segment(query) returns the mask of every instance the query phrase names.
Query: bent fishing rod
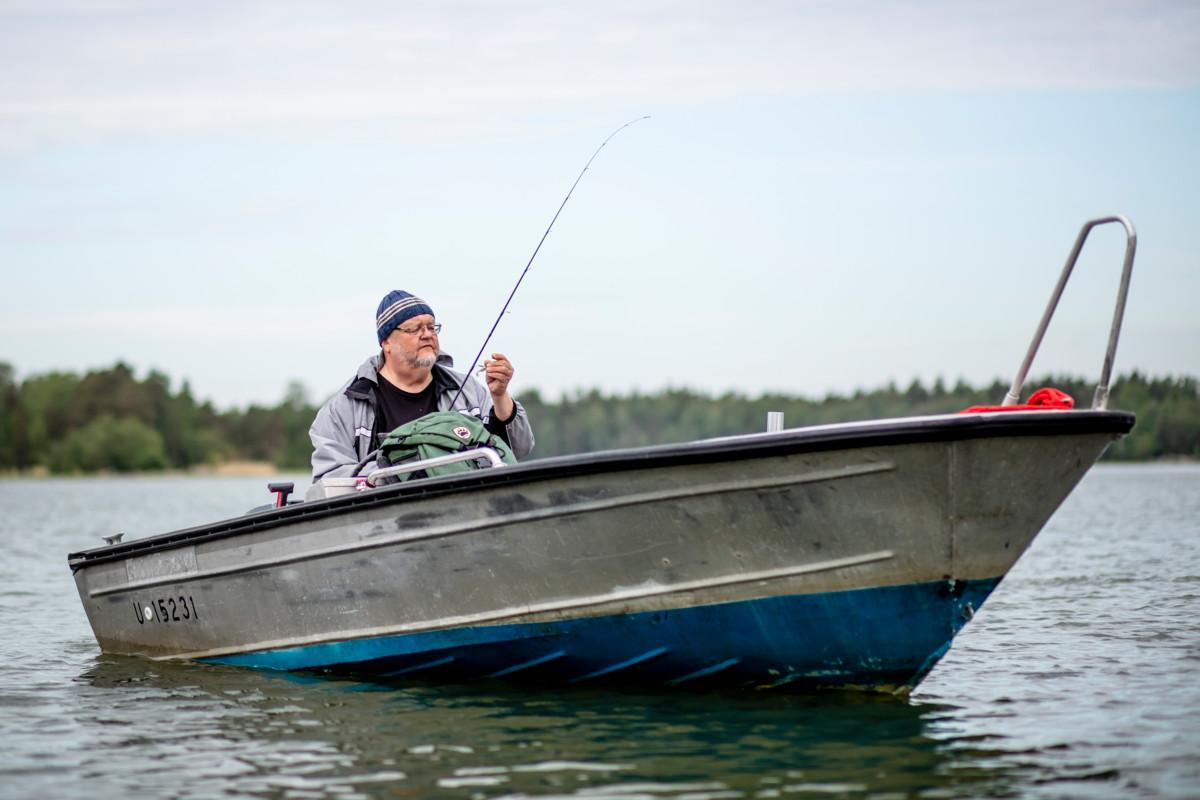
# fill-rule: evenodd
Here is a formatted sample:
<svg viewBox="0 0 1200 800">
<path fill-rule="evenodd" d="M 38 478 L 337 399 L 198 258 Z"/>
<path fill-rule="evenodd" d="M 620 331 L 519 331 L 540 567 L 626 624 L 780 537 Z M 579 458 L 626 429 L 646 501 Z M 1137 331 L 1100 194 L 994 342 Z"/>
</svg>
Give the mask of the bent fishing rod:
<svg viewBox="0 0 1200 800">
<path fill-rule="evenodd" d="M 462 393 L 466 382 L 478 364 L 480 359 L 521 284 L 563 209 L 594 160 L 611 139 L 626 128 L 642 120 L 649 119 L 647 115 L 629 121 L 608 135 L 590 157 L 577 177 L 559 206 L 525 266 L 485 339 L 483 344 L 465 374 L 464 379 L 448 408 L 452 409 Z"/>
</svg>

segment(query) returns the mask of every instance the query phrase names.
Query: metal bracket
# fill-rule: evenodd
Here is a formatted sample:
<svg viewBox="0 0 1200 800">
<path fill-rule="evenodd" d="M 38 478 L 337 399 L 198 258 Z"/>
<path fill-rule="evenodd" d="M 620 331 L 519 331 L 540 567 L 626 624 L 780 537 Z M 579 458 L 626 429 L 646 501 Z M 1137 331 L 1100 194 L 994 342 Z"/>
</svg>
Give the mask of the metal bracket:
<svg viewBox="0 0 1200 800">
<path fill-rule="evenodd" d="M 1107 347 L 1099 381 L 1095 389 L 1092 404 L 1092 409 L 1103 410 L 1107 408 L 1110 378 L 1126 303 L 1137 240 L 1136 232 L 1131 222 L 1123 215 L 1112 215 L 1091 220 L 1085 223 L 1081 229 L 1022 363 L 1003 402 L 1004 406 L 1016 405 L 1019 401 L 1021 390 L 1054 312 L 1088 235 L 1093 228 L 1106 223 L 1119 223 L 1125 228 L 1127 239 L 1121 279 Z"/>
</svg>

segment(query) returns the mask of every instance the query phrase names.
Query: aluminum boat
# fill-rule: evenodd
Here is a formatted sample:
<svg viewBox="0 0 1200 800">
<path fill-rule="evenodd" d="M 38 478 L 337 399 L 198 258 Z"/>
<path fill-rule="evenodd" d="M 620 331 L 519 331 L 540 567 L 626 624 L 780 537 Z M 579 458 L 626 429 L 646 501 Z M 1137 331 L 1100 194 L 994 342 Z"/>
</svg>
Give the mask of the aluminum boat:
<svg viewBox="0 0 1200 800">
<path fill-rule="evenodd" d="M 487 462 L 467 473 L 383 485 L 384 470 L 346 486 L 318 485 L 318 496 L 207 525 L 73 553 L 68 556 L 84 608 L 103 653 L 437 681 L 522 680 L 544 685 L 614 683 L 667 688 L 747 687 L 784 690 L 847 686 L 905 693 L 925 676 L 1107 446 L 1133 428 L 1134 415 L 1107 409 L 1107 390 L 1137 241 L 1131 224 L 1120 216 L 1085 223 L 1004 405 L 962 413 L 777 430 L 696 442 L 559 457 L 506 466 L 481 449 L 451 456 Z M 1101 377 L 1090 409 L 1041 409 L 1016 406 L 1028 370 L 1089 230 L 1108 221 L 1125 225 L 1127 242 L 1121 285 Z M 391 472 L 428 468 L 429 461 L 389 468 Z"/>
</svg>

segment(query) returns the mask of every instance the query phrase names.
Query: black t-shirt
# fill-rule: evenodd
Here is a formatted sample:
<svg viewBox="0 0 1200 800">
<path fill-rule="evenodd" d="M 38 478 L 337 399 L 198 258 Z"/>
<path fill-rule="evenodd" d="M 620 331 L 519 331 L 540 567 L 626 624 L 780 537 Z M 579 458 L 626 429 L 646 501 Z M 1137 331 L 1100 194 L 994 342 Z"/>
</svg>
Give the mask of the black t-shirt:
<svg viewBox="0 0 1200 800">
<path fill-rule="evenodd" d="M 431 381 L 424 389 L 416 393 L 407 392 L 393 385 L 383 376 L 379 375 L 378 388 L 377 431 L 380 436 L 386 435 L 399 426 L 437 410 L 435 386 L 435 381 Z"/>
</svg>

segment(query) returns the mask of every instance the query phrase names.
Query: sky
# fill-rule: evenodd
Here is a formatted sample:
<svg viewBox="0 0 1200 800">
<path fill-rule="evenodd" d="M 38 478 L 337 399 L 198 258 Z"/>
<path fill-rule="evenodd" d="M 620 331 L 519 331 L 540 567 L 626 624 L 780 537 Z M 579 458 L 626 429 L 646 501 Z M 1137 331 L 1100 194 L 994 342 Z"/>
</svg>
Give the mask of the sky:
<svg viewBox="0 0 1200 800">
<path fill-rule="evenodd" d="M 443 324 L 442 345 L 463 368 L 470 362 L 571 184 L 601 141 L 628 120 L 650 115 L 613 138 L 593 162 L 548 237 L 489 347 L 513 359 L 515 395 L 536 388 L 551 398 L 589 388 L 620 393 L 682 387 L 714 393 L 821 395 L 919 380 L 1008 381 L 1016 370 L 1080 226 L 1089 218 L 1124 213 L 1138 229 L 1138 251 L 1115 371 L 1200 376 L 1200 3 L 1081 0 L 1054 2 L 647 2 L 136 2 L 132 0 L 0 0 L 0 356 L 21 378 L 54 370 L 82 372 L 125 361 L 141 376 L 155 368 L 221 408 L 280 402 L 290 381 L 301 381 L 316 402 L 335 392 L 376 348 L 373 324 L 379 298 L 396 287 L 426 298 Z M 1100 373 L 1125 242 L 1119 225 L 1093 232 L 1032 371 L 1095 378 Z"/>
</svg>

